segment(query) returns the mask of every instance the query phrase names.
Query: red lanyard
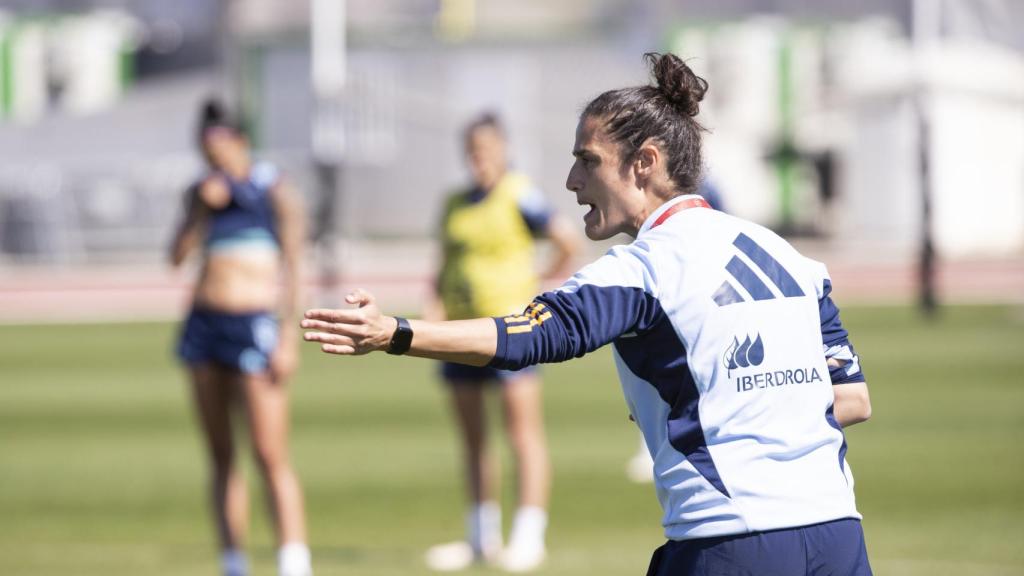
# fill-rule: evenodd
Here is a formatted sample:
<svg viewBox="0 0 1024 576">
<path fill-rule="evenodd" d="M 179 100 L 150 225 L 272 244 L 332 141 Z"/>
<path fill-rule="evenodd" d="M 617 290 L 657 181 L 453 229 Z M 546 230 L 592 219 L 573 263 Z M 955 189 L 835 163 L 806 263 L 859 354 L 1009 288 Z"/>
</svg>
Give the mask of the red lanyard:
<svg viewBox="0 0 1024 576">
<path fill-rule="evenodd" d="M 661 214 L 655 221 L 649 229 L 655 228 L 665 222 L 668 218 L 676 213 L 686 209 L 698 207 L 705 208 L 712 208 L 704 198 L 699 197 L 692 198 L 678 202 Z"/>
</svg>

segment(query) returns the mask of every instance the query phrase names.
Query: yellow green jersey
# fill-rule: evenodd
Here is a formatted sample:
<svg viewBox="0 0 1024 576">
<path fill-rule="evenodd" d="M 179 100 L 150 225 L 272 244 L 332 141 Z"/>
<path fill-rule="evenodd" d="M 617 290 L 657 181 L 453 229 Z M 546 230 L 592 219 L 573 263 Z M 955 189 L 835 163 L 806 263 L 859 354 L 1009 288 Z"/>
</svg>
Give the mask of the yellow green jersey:
<svg viewBox="0 0 1024 576">
<path fill-rule="evenodd" d="M 477 188 L 453 194 L 447 201 L 442 217 L 441 234 L 443 261 L 438 280 L 438 289 L 449 319 L 463 319 L 490 316 L 500 316 L 522 310 L 538 292 L 539 280 L 534 269 L 534 236 L 545 232 L 551 214 L 542 194 L 524 175 L 508 171 L 489 192 Z"/>
</svg>

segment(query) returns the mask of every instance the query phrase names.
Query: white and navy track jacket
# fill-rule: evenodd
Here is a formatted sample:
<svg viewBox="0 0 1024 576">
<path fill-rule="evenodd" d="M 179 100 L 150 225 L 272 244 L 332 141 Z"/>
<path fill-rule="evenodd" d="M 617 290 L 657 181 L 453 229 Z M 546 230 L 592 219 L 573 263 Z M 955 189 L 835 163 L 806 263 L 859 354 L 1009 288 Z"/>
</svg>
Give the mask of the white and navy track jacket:
<svg viewBox="0 0 1024 576">
<path fill-rule="evenodd" d="M 578 357 L 611 342 L 625 398 L 654 460 L 655 484 L 663 512 L 666 537 L 681 540 L 803 526 L 843 518 L 858 518 L 843 432 L 834 419 L 832 385 L 865 381 L 830 294 L 831 285 L 824 265 L 804 257 L 779 236 L 759 225 L 707 208 L 685 209 L 656 225 L 658 218 L 675 204 L 695 198 L 686 195 L 667 202 L 648 218 L 631 244 L 617 247 L 576 274 L 557 290 L 538 296 L 522 315 L 495 319 L 500 337 L 492 367 L 511 368 Z M 827 357 L 845 360 L 844 367 L 828 370 Z"/>
</svg>

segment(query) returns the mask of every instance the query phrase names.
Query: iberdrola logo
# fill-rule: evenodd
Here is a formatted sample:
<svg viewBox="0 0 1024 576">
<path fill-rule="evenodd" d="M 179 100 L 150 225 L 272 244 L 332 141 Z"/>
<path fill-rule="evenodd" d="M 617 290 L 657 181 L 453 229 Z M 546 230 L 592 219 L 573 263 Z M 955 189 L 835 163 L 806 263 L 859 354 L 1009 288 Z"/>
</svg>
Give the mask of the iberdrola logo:
<svg viewBox="0 0 1024 576">
<path fill-rule="evenodd" d="M 748 334 L 743 342 L 738 341 L 738 337 L 734 337 L 733 342 L 725 352 L 723 362 L 728 371 L 729 378 L 731 376 L 731 370 L 739 368 L 745 368 L 751 366 L 758 366 L 764 361 L 764 348 L 762 339 L 759 332 L 753 342 Z"/>
</svg>

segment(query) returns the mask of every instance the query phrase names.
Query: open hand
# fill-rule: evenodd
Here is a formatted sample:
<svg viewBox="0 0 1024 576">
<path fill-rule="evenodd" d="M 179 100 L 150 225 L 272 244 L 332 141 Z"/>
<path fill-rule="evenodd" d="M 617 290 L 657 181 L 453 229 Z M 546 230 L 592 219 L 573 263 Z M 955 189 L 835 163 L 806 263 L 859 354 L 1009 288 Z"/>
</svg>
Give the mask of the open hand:
<svg viewBox="0 0 1024 576">
<path fill-rule="evenodd" d="M 360 355 L 375 351 L 387 350 L 398 322 L 392 317 L 382 315 L 371 294 L 360 288 L 345 296 L 345 302 L 358 306 L 352 309 L 309 309 L 300 324 L 306 331 L 303 338 L 307 341 L 321 343 L 321 350 L 327 353 L 342 355 Z"/>
</svg>

